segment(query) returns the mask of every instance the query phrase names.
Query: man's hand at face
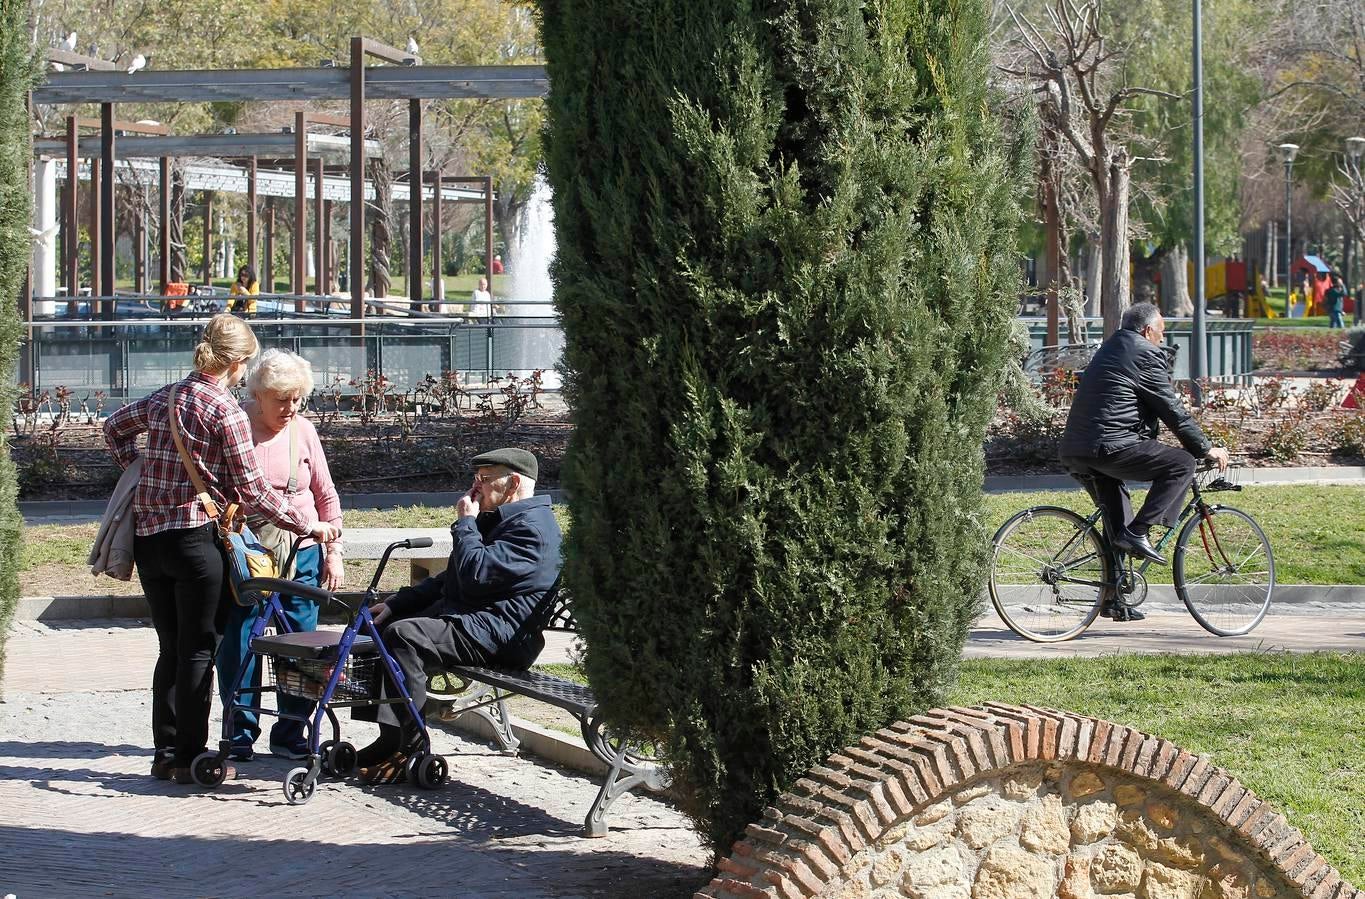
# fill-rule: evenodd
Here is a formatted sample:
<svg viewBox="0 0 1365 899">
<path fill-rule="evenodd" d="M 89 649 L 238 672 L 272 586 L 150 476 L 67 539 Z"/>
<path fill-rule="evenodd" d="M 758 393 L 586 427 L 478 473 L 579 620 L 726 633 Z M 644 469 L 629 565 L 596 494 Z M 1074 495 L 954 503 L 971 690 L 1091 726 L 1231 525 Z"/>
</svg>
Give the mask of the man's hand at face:
<svg viewBox="0 0 1365 899">
<path fill-rule="evenodd" d="M 461 497 L 457 504 L 457 515 L 459 518 L 470 517 L 475 517 L 479 514 L 480 508 L 480 504 L 477 495 L 478 486 L 474 486 L 465 495 Z"/>
</svg>

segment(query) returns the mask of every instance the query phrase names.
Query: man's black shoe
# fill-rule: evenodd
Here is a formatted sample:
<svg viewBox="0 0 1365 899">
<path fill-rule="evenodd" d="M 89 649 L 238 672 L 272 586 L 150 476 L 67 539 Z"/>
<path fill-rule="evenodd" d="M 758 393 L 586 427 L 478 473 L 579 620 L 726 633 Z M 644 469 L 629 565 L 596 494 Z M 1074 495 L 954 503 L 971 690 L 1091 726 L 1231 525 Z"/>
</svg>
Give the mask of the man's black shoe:
<svg viewBox="0 0 1365 899">
<path fill-rule="evenodd" d="M 1160 555 L 1151 545 L 1145 535 L 1141 536 L 1128 533 L 1123 533 L 1116 536 L 1112 542 L 1114 547 L 1119 550 L 1135 557 L 1163 565 L 1168 564 L 1165 558 Z"/>
<path fill-rule="evenodd" d="M 1134 608 L 1116 604 L 1106 604 L 1101 611 L 1101 615 L 1117 622 L 1134 621 L 1140 621 L 1145 619 L 1145 614 Z"/>
</svg>

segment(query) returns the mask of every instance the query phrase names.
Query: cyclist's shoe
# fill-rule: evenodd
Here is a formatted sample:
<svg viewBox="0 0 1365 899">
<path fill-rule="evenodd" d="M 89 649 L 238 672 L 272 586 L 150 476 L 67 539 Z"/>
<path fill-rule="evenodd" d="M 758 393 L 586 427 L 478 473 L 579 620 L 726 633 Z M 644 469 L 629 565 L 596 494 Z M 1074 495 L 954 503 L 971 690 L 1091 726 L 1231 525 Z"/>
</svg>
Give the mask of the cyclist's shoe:
<svg viewBox="0 0 1365 899">
<path fill-rule="evenodd" d="M 1101 611 L 1101 615 L 1117 622 L 1140 621 L 1145 619 L 1145 614 L 1138 610 L 1121 604 L 1105 604 Z"/>
<path fill-rule="evenodd" d="M 1166 559 L 1157 552 L 1152 546 L 1145 535 L 1140 536 L 1128 532 L 1117 535 L 1112 542 L 1115 548 L 1121 551 L 1140 559 L 1144 559 L 1162 565 L 1168 564 Z"/>
</svg>

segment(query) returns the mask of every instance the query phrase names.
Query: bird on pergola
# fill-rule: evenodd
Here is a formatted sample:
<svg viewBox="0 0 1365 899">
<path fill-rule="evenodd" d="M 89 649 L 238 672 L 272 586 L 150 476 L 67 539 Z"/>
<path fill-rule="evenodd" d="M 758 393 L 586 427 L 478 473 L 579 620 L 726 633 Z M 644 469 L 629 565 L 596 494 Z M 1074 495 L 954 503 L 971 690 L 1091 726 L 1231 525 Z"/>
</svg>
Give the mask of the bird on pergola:
<svg viewBox="0 0 1365 899">
<path fill-rule="evenodd" d="M 414 37 L 410 36 L 406 46 L 406 52 L 415 56 L 419 54 L 419 46 Z"/>
<path fill-rule="evenodd" d="M 67 35 L 65 39 L 60 42 L 60 48 L 69 52 L 74 52 L 76 46 L 77 36 L 77 31 L 72 31 Z"/>
<path fill-rule="evenodd" d="M 139 52 L 131 61 L 127 71 L 128 75 L 134 73 L 146 67 L 147 63 L 147 58 Z"/>
</svg>

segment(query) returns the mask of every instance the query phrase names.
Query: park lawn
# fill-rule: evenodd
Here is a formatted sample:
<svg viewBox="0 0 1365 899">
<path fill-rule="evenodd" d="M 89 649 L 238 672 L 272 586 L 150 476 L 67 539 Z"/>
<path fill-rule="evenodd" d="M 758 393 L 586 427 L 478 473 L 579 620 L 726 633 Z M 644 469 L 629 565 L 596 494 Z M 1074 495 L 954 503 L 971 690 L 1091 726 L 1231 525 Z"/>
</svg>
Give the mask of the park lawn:
<svg viewBox="0 0 1365 899">
<path fill-rule="evenodd" d="M 976 706 L 990 701 L 1050 707 L 1117 722 L 1166 739 L 1194 752 L 1204 753 L 1261 797 L 1275 805 L 1352 883 L 1365 883 L 1365 695 L 1365 653 L 1329 654 L 1260 653 L 1229 655 L 1116 655 L 1099 658 L 1027 660 L 977 659 L 962 661 L 958 682 L 947 697 L 947 705 Z M 536 668 L 586 684 L 578 666 L 558 664 Z M 538 711 L 524 706 L 520 714 Z"/>
<path fill-rule="evenodd" d="M 1290 486 L 1252 486 L 1239 493 L 1216 494 L 1217 500 L 1253 515 L 1270 537 L 1277 564 L 1277 580 L 1282 583 L 1327 584 L 1365 584 L 1365 530 L 1360 523 L 1365 503 L 1365 486 L 1294 485 Z M 45 574 L 55 567 L 67 567 L 88 579 L 84 563 L 97 529 L 97 524 L 77 525 L 45 525 L 25 527 L 20 566 L 21 575 L 42 568 Z M 984 523 L 991 533 L 1016 511 L 1037 504 L 1059 505 L 1087 515 L 1093 508 L 1080 489 L 1069 491 L 1003 493 L 986 495 Z M 385 510 L 348 510 L 344 517 L 346 527 L 447 528 L 455 518 L 455 508 L 411 506 Z M 355 584 L 372 570 L 373 561 L 347 560 L 348 582 Z M 1152 565 L 1147 576 L 1157 582 L 1169 582 L 1169 569 Z M 568 508 L 557 504 L 554 511 L 563 529 L 570 527 Z M 46 595 L 45 589 L 34 594 L 32 586 L 25 584 L 25 595 Z M 1140 502 L 1141 492 L 1134 493 L 1135 502 Z M 107 581 L 91 584 L 102 588 Z"/>
<path fill-rule="evenodd" d="M 1254 517 L 1270 539 L 1276 565 L 1276 581 L 1285 584 L 1365 584 L 1365 528 L 1361 524 L 1365 501 L 1365 486 L 1285 485 L 1249 486 L 1237 493 L 1226 492 L 1209 495 L 1209 502 L 1234 507 Z M 1088 516 L 1095 508 L 1085 493 L 1079 489 L 1067 491 L 1001 493 L 986 495 L 986 525 L 992 532 L 1018 511 L 1033 505 L 1058 505 Z M 1170 583 L 1170 568 L 1151 565 L 1146 576 L 1155 583 Z M 1134 508 L 1139 508 L 1144 491 L 1133 491 Z M 1165 548 L 1168 559 L 1174 548 L 1174 538 Z"/>
<path fill-rule="evenodd" d="M 1244 785 L 1277 807 L 1353 884 L 1365 883 L 1365 698 L 1365 653 L 1335 654 L 1260 653 L 1222 656 L 1115 655 L 1096 659 L 1010 660 L 990 659 L 963 661 L 960 679 L 948 698 L 950 704 L 970 706 L 990 701 L 1047 706 L 1115 721 L 1170 740 L 1187 749 L 1209 754 L 1214 763 L 1231 771 Z"/>
</svg>

